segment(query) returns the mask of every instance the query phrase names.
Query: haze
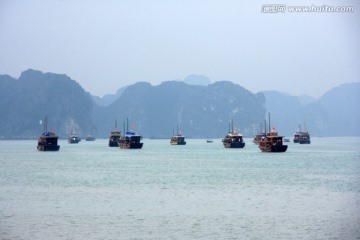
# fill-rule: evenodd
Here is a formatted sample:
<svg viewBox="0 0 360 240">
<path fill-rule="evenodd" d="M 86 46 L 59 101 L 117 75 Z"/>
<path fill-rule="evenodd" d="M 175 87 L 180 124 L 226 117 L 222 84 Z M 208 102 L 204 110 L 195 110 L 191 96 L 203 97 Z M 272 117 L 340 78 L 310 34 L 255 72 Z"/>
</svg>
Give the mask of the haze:
<svg viewBox="0 0 360 240">
<path fill-rule="evenodd" d="M 101 96 L 108 93 L 114 93 L 118 88 L 140 81 L 147 81 L 155 85 L 167 80 L 182 79 L 191 74 L 200 74 L 209 77 L 211 81 L 228 80 L 237 83 L 254 92 L 266 90 L 276 90 L 296 95 L 306 94 L 315 97 L 319 97 L 331 88 L 347 82 L 358 82 L 360 78 L 360 18 L 358 1 L 293 1 L 286 5 L 309 6 L 355 6 L 354 13 L 291 13 L 287 11 L 283 13 L 261 13 L 262 6 L 269 3 L 276 4 L 281 2 L 222 0 L 224 1 L 156 1 L 125 0 L 121 1 L 25 1 L 0 0 L 0 74 L 8 74 L 17 78 L 22 71 L 31 68 L 46 72 L 65 73 L 94 95 Z"/>
</svg>

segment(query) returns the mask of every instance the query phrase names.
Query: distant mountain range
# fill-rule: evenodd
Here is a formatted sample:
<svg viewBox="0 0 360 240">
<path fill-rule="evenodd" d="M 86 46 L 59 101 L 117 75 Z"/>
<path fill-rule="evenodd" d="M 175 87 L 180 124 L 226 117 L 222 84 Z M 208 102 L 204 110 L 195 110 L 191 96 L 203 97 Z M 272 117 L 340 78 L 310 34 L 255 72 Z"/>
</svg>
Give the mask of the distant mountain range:
<svg viewBox="0 0 360 240">
<path fill-rule="evenodd" d="M 334 88 L 327 92 L 317 100 L 311 98 L 307 98 L 308 102 L 304 104 L 304 97 L 289 96 L 285 94 L 274 91 L 263 92 L 266 99 L 266 107 L 267 111 L 271 112 L 273 124 L 278 127 L 283 135 L 291 136 L 300 124 L 303 129 L 305 124 L 307 128 L 313 135 L 322 136 L 360 136 L 360 82 L 357 83 L 348 83 Z"/>
<path fill-rule="evenodd" d="M 76 82 L 65 75 L 49 73 L 43 73 L 39 71 L 31 70 L 27 70 L 22 73 L 18 80 L 14 79 L 7 75 L 0 76 L 0 139 L 33 139 L 38 137 L 42 130 L 42 126 L 38 123 L 48 115 L 48 126 L 55 129 L 57 134 L 59 134 L 64 138 L 69 133 L 73 127 L 77 133 L 84 135 L 94 131 L 95 127 L 92 122 L 91 115 L 93 111 L 94 105 L 90 95 Z"/>
<path fill-rule="evenodd" d="M 102 106 L 107 106 L 114 102 L 115 101 L 119 98 L 126 88 L 128 86 L 123 87 L 119 88 L 115 94 L 107 94 L 102 97 L 94 96 L 92 96 L 93 99 L 97 105 Z"/>
<path fill-rule="evenodd" d="M 113 124 L 115 118 L 121 122 L 127 118 L 129 118 L 131 122 L 144 136 L 153 137 L 170 137 L 172 134 L 172 129 L 178 124 L 181 130 L 186 136 L 197 137 L 219 137 L 225 134 L 228 130 L 228 122 L 233 118 L 234 124 L 246 134 L 252 134 L 253 130 L 253 123 L 262 120 L 265 113 L 265 100 L 263 94 L 254 94 L 240 86 L 229 82 L 217 82 L 207 86 L 193 85 L 189 85 L 183 82 L 169 81 L 156 86 L 143 82 L 129 86 L 117 100 L 107 107 L 99 107 L 95 109 L 93 118 L 99 134 L 104 135 L 108 134 Z"/>
<path fill-rule="evenodd" d="M 128 86 L 124 86 L 124 87 L 119 88 L 115 94 L 107 94 L 102 97 L 94 96 L 92 96 L 96 104 L 100 106 L 108 106 L 117 100 L 121 95 L 127 87 Z M 212 84 L 211 83 L 210 79 L 205 76 L 201 75 L 189 75 L 182 81 L 189 85 L 195 85 L 206 86 L 210 84 Z"/>
<path fill-rule="evenodd" d="M 271 111 L 271 122 L 282 135 L 292 136 L 300 124 L 304 127 L 304 122 L 312 135 L 323 136 L 360 136 L 360 83 L 343 84 L 327 92 L 319 99 L 315 99 L 308 96 L 293 96 L 275 91 L 268 91 L 255 94 L 238 85 L 228 81 L 223 81 L 211 83 L 207 77 L 198 75 L 191 75 L 182 81 L 168 81 L 156 86 L 145 82 L 141 82 L 119 89 L 116 94 L 106 95 L 102 98 L 92 96 L 87 92 L 76 82 L 65 75 L 48 73 L 32 70 L 25 70 L 17 80 L 7 75 L 0 75 L 0 139 L 36 139 L 42 131 L 39 121 L 47 115 L 49 129 L 54 128 L 61 138 L 66 138 L 73 126 L 82 137 L 92 133 L 97 137 L 107 138 L 117 119 L 119 129 L 123 131 L 123 123 L 128 117 L 131 125 L 145 137 L 164 138 L 169 138 L 172 134 L 173 129 L 178 125 L 183 134 L 188 137 L 223 137 L 228 130 L 228 124 L 233 118 L 235 127 L 246 136 L 251 137 L 263 123 L 267 112 Z"/>
</svg>

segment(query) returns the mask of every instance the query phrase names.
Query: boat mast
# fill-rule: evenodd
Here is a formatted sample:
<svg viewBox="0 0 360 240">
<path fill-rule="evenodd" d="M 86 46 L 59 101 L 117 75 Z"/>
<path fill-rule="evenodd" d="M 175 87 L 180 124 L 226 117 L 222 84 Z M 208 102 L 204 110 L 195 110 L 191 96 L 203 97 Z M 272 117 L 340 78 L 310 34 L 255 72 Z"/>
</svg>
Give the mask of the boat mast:
<svg viewBox="0 0 360 240">
<path fill-rule="evenodd" d="M 232 126 L 232 133 L 234 133 L 233 120 L 233 118 L 231 122 Z"/>
<path fill-rule="evenodd" d="M 44 121 L 44 132 L 47 132 L 47 114 Z"/>
<path fill-rule="evenodd" d="M 271 128 L 270 119 L 270 112 L 268 113 L 269 123 L 269 132 L 271 132 Z"/>
<path fill-rule="evenodd" d="M 267 130 L 266 123 L 266 119 L 264 119 L 264 123 L 265 129 L 264 127 L 265 131 L 265 137 L 267 135 L 267 131 L 266 128 Z"/>
<path fill-rule="evenodd" d="M 127 130 L 126 128 L 127 132 L 129 131 L 128 128 L 128 117 L 127 119 Z"/>
<path fill-rule="evenodd" d="M 177 135 L 179 135 L 178 127 L 178 123 L 177 126 Z"/>
</svg>

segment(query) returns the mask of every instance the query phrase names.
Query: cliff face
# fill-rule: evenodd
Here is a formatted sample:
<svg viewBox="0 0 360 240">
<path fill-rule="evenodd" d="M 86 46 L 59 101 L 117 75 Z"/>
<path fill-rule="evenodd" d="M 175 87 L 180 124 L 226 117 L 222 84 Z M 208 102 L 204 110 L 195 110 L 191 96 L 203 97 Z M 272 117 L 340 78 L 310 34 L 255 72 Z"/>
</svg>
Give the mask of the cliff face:
<svg viewBox="0 0 360 240">
<path fill-rule="evenodd" d="M 156 86 L 142 81 L 122 89 L 116 100 L 107 106 L 98 106 L 93 99 L 78 83 L 67 76 L 62 74 L 44 73 L 33 70 L 27 70 L 22 73 L 18 80 L 6 75 L 0 75 L 0 139 L 36 139 L 42 131 L 42 127 L 39 123 L 47 114 L 49 131 L 53 128 L 61 138 L 66 138 L 72 128 L 83 137 L 89 134 L 93 134 L 98 137 L 107 138 L 109 134 L 114 128 L 114 120 L 117 119 L 119 129 L 123 132 L 123 123 L 128 117 L 131 126 L 145 137 L 160 137 L 169 138 L 177 124 L 182 132 L 186 137 L 222 137 L 227 133 L 229 121 L 233 120 L 236 128 L 246 136 L 251 137 L 266 117 L 266 112 L 271 112 L 271 123 L 282 135 L 291 136 L 297 129 L 299 124 L 306 122 L 307 127 L 312 135 L 331 136 L 360 136 L 360 83 L 345 84 L 328 91 L 319 99 L 307 99 L 303 101 L 298 97 L 272 91 L 255 94 L 236 84 L 226 81 L 217 82 L 206 85 L 190 85 L 183 82 L 169 81 Z"/>
<path fill-rule="evenodd" d="M 172 129 L 178 124 L 183 134 L 190 137 L 219 137 L 224 135 L 228 130 L 228 122 L 233 118 L 235 126 L 243 133 L 252 135 L 253 129 L 253 124 L 261 120 L 265 114 L 265 106 L 264 99 L 262 94 L 256 95 L 241 87 L 230 82 L 217 82 L 208 86 L 192 85 L 188 85 L 182 82 L 170 81 L 161 84 L 157 86 L 153 86 L 148 83 L 138 83 L 128 87 L 118 99 L 112 104 L 106 108 L 97 108 L 97 113 L 94 114 L 95 124 L 99 127 L 98 130 L 100 134 L 108 134 L 114 125 L 115 117 L 120 123 L 128 117 L 132 125 L 145 136 L 152 137 L 170 137 L 172 133 Z"/>
<path fill-rule="evenodd" d="M 42 127 L 39 122 L 48 114 L 48 127 L 53 130 L 64 139 L 70 133 L 73 126 L 79 134 L 86 134 L 94 129 L 91 119 L 91 114 L 93 110 L 93 103 L 89 94 L 84 91 L 79 84 L 65 75 L 47 73 L 43 73 L 39 71 L 27 70 L 22 73 L 18 80 L 5 76 L 0 76 L 0 109 L 1 113 L 0 122 L 0 139 L 30 139 L 37 138 L 42 131 Z"/>
<path fill-rule="evenodd" d="M 336 136 L 360 136 L 360 82 L 356 83 L 351 83 L 343 84 L 339 86 L 332 89 L 324 94 L 317 102 L 319 104 L 326 109 L 328 115 L 329 127 L 327 135 Z"/>
<path fill-rule="evenodd" d="M 297 129 L 300 123 L 303 127 L 305 121 L 307 127 L 312 135 L 327 136 L 360 136 L 360 83 L 351 83 L 338 86 L 325 93 L 320 99 L 314 100 L 305 105 L 298 97 L 286 95 L 275 91 L 264 92 L 266 100 L 266 109 L 271 112 L 273 125 L 278 128 L 281 133 L 288 136 L 292 136 Z"/>
</svg>

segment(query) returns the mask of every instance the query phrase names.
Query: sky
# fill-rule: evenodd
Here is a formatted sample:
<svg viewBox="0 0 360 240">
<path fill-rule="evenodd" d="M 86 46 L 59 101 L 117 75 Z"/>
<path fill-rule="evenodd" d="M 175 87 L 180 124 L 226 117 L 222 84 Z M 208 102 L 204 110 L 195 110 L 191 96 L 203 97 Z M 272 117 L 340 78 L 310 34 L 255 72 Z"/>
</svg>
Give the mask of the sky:
<svg viewBox="0 0 360 240">
<path fill-rule="evenodd" d="M 65 74 L 75 80 L 87 91 L 97 96 L 113 93 L 121 87 L 145 80 L 156 86 L 166 80 L 180 80 L 191 74 L 205 75 L 212 81 L 228 80 L 237 83 L 255 93 L 266 90 L 275 90 L 296 95 L 309 95 L 317 98 L 332 88 L 344 83 L 360 81 L 360 1 L 274 1 L 208 0 L 183 0 L 179 1 L 161 0 L 88 0 L 52 0 L 0 0 L 0 74 L 7 74 L 15 78 L 19 77 L 22 71 L 29 69 Z M 291 12 L 288 8 L 293 6 L 327 6 L 331 7 L 346 6 L 355 7 L 353 12 Z M 273 13 L 269 11 L 283 2 L 287 3 L 283 12 Z"/>
</svg>

